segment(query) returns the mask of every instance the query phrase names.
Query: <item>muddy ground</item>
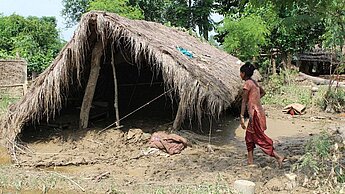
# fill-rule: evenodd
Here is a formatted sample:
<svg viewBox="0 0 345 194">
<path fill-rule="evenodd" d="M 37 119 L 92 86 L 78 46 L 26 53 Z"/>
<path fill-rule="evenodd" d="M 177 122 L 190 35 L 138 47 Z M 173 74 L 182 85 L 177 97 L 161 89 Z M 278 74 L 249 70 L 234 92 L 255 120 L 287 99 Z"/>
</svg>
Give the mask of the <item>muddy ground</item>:
<svg viewBox="0 0 345 194">
<path fill-rule="evenodd" d="M 280 109 L 266 106 L 268 129 L 266 133 L 274 140 L 276 149 L 287 157 L 288 161 L 284 163 L 283 169 L 279 169 L 274 159 L 267 156 L 259 149 L 255 150 L 255 166 L 250 167 L 246 166 L 246 149 L 244 141 L 244 132 L 239 126 L 239 121 L 232 116 L 224 117 L 218 124 L 213 123 L 211 134 L 199 134 L 186 129 L 176 133 L 188 139 L 191 145 L 179 154 L 170 156 L 163 152 L 150 149 L 147 145 L 147 141 L 153 131 L 166 130 L 172 125 L 169 121 L 151 122 L 137 120 L 124 123 L 125 127 L 119 130 L 109 129 L 101 133 L 102 128 L 94 128 L 83 130 L 77 130 L 54 128 L 41 128 L 39 133 L 32 133 L 28 132 L 21 137 L 23 143 L 15 157 L 17 165 L 10 164 L 3 149 L 1 153 L 0 182 L 2 192 L 40 193 L 44 192 L 53 193 L 176 193 L 230 193 L 234 181 L 240 179 L 250 180 L 256 183 L 256 193 L 313 193 L 312 189 L 301 187 L 302 175 L 297 175 L 297 186 L 286 178 L 285 174 L 290 172 L 291 165 L 297 161 L 304 152 L 304 145 L 309 138 L 324 129 L 345 124 L 345 118 L 341 115 L 321 113 L 317 111 L 307 111 L 306 115 L 294 116 L 282 113 Z"/>
</svg>

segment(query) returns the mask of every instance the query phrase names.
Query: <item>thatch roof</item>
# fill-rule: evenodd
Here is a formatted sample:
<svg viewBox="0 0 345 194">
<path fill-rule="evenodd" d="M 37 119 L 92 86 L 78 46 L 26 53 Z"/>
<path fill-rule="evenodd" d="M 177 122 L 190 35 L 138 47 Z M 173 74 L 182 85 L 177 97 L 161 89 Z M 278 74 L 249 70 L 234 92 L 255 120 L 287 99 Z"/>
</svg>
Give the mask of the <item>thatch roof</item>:
<svg viewBox="0 0 345 194">
<path fill-rule="evenodd" d="M 184 118 L 190 114 L 195 114 L 199 117 L 206 110 L 214 115 L 218 115 L 232 104 L 238 94 L 241 83 L 239 76 L 239 68 L 238 59 L 192 36 L 185 32 L 156 23 L 144 21 L 130 20 L 114 14 L 99 12 L 90 12 L 84 15 L 72 39 L 61 51 L 49 67 L 38 77 L 24 97 L 17 103 L 11 107 L 4 119 L 1 129 L 2 137 L 8 142 L 13 142 L 25 124 L 38 122 L 44 119 L 52 119 L 62 107 L 70 89 L 81 83 L 80 79 L 85 66 L 90 65 L 90 57 L 92 49 L 97 41 L 102 41 L 104 46 L 111 44 L 112 52 L 125 50 L 130 52 L 132 62 L 140 65 L 143 59 L 151 66 L 152 70 L 161 71 L 166 89 L 173 88 L 176 95 L 182 102 L 182 108 Z M 180 52 L 176 47 L 180 47 L 193 52 L 194 57 L 190 58 Z"/>
<path fill-rule="evenodd" d="M 313 50 L 309 52 L 305 52 L 298 54 L 297 58 L 301 61 L 314 62 L 322 62 L 329 63 L 338 64 L 339 62 L 337 58 L 336 54 L 328 51 L 325 51 L 321 49 L 313 49 Z"/>
</svg>

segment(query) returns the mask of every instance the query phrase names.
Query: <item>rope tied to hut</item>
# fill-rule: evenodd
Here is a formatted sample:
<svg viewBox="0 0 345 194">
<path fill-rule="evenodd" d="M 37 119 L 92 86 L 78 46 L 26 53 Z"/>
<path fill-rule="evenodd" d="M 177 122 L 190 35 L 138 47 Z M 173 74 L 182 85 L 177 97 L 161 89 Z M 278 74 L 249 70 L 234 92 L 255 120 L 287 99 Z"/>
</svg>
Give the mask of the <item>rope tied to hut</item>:
<svg viewBox="0 0 345 194">
<path fill-rule="evenodd" d="M 168 93 L 172 91 L 174 89 L 172 88 L 168 90 L 156 97 L 150 101 L 141 106 L 128 114 L 121 118 L 104 128 L 100 131 L 97 133 L 100 134 L 106 130 L 113 126 L 117 123 L 131 115 L 143 108 L 145 107 L 156 100 Z"/>
</svg>

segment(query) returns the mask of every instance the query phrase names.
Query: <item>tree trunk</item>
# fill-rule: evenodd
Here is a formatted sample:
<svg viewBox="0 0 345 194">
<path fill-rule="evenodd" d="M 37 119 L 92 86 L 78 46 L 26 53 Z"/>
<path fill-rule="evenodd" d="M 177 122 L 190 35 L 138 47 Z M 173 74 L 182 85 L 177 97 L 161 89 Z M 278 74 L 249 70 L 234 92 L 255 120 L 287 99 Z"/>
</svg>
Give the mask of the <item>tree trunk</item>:
<svg viewBox="0 0 345 194">
<path fill-rule="evenodd" d="M 288 69 L 292 69 L 292 55 L 289 51 L 287 54 L 286 63 Z"/>
<path fill-rule="evenodd" d="M 345 88 L 345 82 L 337 82 L 333 80 L 330 80 L 317 77 L 314 77 L 300 72 L 299 75 L 300 76 L 306 79 L 311 81 L 315 84 L 319 85 L 323 85 L 338 86 L 344 88 Z"/>
<path fill-rule="evenodd" d="M 275 55 L 272 54 L 271 58 L 272 72 L 273 75 L 276 75 L 276 71 L 277 73 L 276 68 L 276 64 Z"/>
<path fill-rule="evenodd" d="M 85 91 L 80 113 L 79 129 L 83 129 L 88 127 L 89 114 L 94 95 L 95 90 L 97 83 L 98 78 L 100 69 L 100 65 L 102 54 L 103 49 L 103 45 L 101 41 L 100 41 L 95 44 L 95 45 L 92 52 L 91 61 L 91 68 L 87 85 Z"/>
</svg>

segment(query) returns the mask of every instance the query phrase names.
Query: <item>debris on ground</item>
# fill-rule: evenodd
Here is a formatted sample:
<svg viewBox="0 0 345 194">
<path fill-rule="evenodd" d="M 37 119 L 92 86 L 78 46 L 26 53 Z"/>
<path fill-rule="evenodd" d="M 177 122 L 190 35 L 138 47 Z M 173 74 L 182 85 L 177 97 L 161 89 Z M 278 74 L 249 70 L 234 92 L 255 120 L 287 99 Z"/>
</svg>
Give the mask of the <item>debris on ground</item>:
<svg viewBox="0 0 345 194">
<path fill-rule="evenodd" d="M 155 148 L 161 149 L 161 150 L 165 151 L 171 155 L 175 154 L 179 154 L 183 149 L 187 147 L 187 140 L 184 138 L 176 134 L 169 134 L 163 131 L 161 131 L 153 133 L 149 141 L 149 146 Z"/>
<path fill-rule="evenodd" d="M 306 107 L 304 105 L 297 103 L 293 103 L 291 104 L 290 104 L 284 107 L 282 111 L 285 113 L 292 115 L 300 115 L 305 114 Z"/>
</svg>

